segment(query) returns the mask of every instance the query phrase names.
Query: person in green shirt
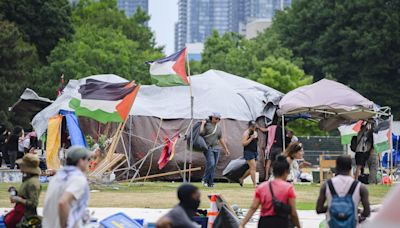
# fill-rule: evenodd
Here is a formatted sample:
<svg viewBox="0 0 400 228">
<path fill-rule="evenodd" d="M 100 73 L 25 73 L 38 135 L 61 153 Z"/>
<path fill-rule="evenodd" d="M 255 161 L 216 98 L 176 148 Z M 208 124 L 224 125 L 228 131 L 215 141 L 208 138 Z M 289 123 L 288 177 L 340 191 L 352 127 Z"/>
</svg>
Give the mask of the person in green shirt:
<svg viewBox="0 0 400 228">
<path fill-rule="evenodd" d="M 24 214 L 19 224 L 17 224 L 17 227 L 20 227 L 21 223 L 30 217 L 37 216 L 37 208 L 39 201 L 39 197 L 41 189 L 39 178 L 41 171 L 39 167 L 39 163 L 40 163 L 39 159 L 36 155 L 32 154 L 26 154 L 23 158 L 16 161 L 19 166 L 21 171 L 23 174 L 23 181 L 16 195 L 10 194 L 10 200 L 12 203 L 21 204 L 24 206 Z"/>
</svg>

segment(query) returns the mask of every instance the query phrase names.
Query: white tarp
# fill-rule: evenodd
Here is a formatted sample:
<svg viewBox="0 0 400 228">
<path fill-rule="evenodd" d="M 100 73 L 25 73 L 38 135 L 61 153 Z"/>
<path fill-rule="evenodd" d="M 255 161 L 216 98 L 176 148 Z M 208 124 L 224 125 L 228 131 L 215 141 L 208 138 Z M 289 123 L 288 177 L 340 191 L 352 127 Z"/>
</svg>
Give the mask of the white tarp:
<svg viewBox="0 0 400 228">
<path fill-rule="evenodd" d="M 194 119 L 200 119 L 205 118 L 213 112 L 221 112 L 222 118 L 226 118 L 245 121 L 254 120 L 258 117 L 265 116 L 271 119 L 273 114 L 280 99 L 283 94 L 271 88 L 250 80 L 221 71 L 210 70 L 202 74 L 191 77 L 194 101 Z M 190 98 L 188 86 L 162 87 L 153 86 L 142 86 L 138 94 L 131 111 L 131 115 L 138 116 L 151 116 L 166 119 L 190 119 Z M 31 122 L 38 135 L 43 134 L 47 127 L 47 123 L 49 118 L 57 114 L 61 110 L 71 110 L 69 107 L 69 102 L 72 97 L 78 93 L 79 86 L 85 83 L 87 78 L 92 78 L 103 81 L 110 82 L 123 82 L 127 80 L 115 75 L 110 74 L 108 75 L 96 75 L 78 80 L 70 80 L 63 93 L 54 103 L 35 116 Z"/>
<path fill-rule="evenodd" d="M 374 103 L 350 88 L 338 82 L 325 79 L 316 82 L 316 83 L 298 88 L 287 93 L 281 100 L 279 104 L 279 114 L 285 115 L 289 114 L 308 113 L 312 116 L 322 116 L 327 113 L 331 112 L 333 116 L 336 115 L 343 119 L 350 120 L 355 120 L 369 118 L 376 114 L 372 111 L 373 109 Z"/>
</svg>

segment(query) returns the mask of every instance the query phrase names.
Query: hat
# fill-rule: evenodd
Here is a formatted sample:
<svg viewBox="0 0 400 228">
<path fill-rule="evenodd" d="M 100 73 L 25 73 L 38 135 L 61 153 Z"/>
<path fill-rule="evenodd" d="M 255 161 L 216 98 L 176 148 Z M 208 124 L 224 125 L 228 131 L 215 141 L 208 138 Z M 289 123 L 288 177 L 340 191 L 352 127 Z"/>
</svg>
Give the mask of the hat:
<svg viewBox="0 0 400 228">
<path fill-rule="evenodd" d="M 253 126 L 257 125 L 255 121 L 253 120 L 252 120 L 248 122 L 248 126 Z"/>
<path fill-rule="evenodd" d="M 72 163 L 76 163 L 77 162 L 81 159 L 84 158 L 88 158 L 90 155 L 90 151 L 84 147 L 80 146 L 71 146 L 66 152 L 67 159 L 69 159 Z"/>
<path fill-rule="evenodd" d="M 41 174 L 41 170 L 39 167 L 40 160 L 39 160 L 38 156 L 29 153 L 25 155 L 24 156 L 22 159 L 18 159 L 16 162 L 19 166 L 22 172 L 23 171 L 25 173 L 35 174 L 39 175 Z"/>
<path fill-rule="evenodd" d="M 217 112 L 213 112 L 210 116 L 211 117 L 221 118 L 221 114 Z"/>
</svg>

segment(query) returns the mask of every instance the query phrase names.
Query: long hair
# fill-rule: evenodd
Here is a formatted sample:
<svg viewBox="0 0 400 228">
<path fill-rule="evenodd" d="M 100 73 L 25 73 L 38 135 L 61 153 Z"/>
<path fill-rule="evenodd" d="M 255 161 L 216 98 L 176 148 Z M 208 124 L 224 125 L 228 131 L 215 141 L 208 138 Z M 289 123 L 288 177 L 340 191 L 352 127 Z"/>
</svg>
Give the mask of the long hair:
<svg viewBox="0 0 400 228">
<path fill-rule="evenodd" d="M 293 159 L 295 154 L 303 149 L 303 147 L 301 143 L 299 142 L 293 142 L 289 144 L 289 145 L 283 153 L 284 156 L 287 157 L 291 157 L 289 158 Z"/>
</svg>

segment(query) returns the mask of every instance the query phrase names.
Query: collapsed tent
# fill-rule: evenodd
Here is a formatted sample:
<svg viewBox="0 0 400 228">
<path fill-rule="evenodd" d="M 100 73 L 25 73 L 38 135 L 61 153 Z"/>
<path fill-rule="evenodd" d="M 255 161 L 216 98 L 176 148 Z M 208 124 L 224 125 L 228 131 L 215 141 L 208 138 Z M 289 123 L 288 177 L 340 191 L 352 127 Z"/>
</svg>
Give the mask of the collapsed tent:
<svg viewBox="0 0 400 228">
<path fill-rule="evenodd" d="M 221 177 L 221 172 L 231 160 L 242 156 L 241 135 L 247 127 L 247 122 L 262 117 L 267 122 L 272 120 L 282 93 L 271 88 L 250 80 L 221 71 L 210 70 L 202 74 L 192 76 L 191 81 L 194 100 L 194 119 L 205 119 L 213 112 L 218 112 L 222 114 L 221 128 L 231 153 L 229 157 L 221 156 L 217 169 L 217 175 Z M 131 160 L 135 161 L 143 157 L 153 148 L 164 144 L 165 138 L 171 138 L 179 133 L 183 135 L 187 132 L 190 125 L 190 99 L 188 86 L 161 87 L 153 86 L 142 86 L 132 107 L 118 151 L 127 150 L 131 156 Z M 85 83 L 88 78 L 109 82 L 128 82 L 119 76 L 109 74 L 92 76 L 78 80 L 70 80 L 63 93 L 55 102 L 34 117 L 31 123 L 39 136 L 45 132 L 49 118 L 58 114 L 60 110 L 70 111 L 69 102 L 78 92 L 79 86 Z M 175 170 L 183 164 L 185 152 L 188 152 L 185 141 L 181 138 L 175 145 L 176 153 L 174 157 L 174 162 L 169 162 L 161 172 Z M 92 120 L 80 118 L 80 125 L 85 134 L 95 135 L 102 125 Z M 155 152 L 150 162 L 146 162 L 142 168 L 147 171 L 150 165 L 150 173 L 159 173 L 157 162 L 160 156 L 161 150 Z M 193 167 L 204 166 L 205 162 L 203 154 L 193 152 Z M 265 146 L 265 137 L 263 142 L 259 147 Z"/>
<path fill-rule="evenodd" d="M 370 118 L 376 115 L 374 108 L 374 103 L 350 88 L 338 82 L 326 79 L 323 79 L 310 85 L 300 87 L 287 93 L 281 100 L 279 104 L 279 109 L 278 113 L 285 116 L 302 115 L 309 116 L 307 117 L 320 120 L 320 129 L 329 131 L 335 129 L 341 124 L 348 122 L 353 122 L 357 120 Z"/>
<path fill-rule="evenodd" d="M 38 96 L 36 92 L 31 89 L 27 88 L 26 88 L 22 94 L 17 102 L 13 104 L 13 106 L 9 108 L 9 111 L 14 112 L 18 114 L 18 116 L 23 116 L 27 118 L 31 119 L 39 112 L 54 102 L 50 100 L 50 99 Z"/>
</svg>

